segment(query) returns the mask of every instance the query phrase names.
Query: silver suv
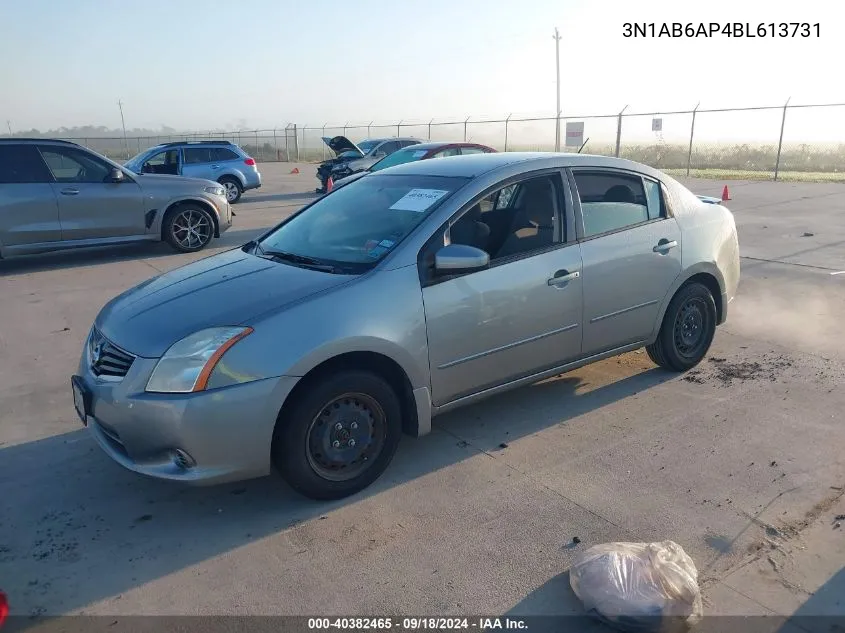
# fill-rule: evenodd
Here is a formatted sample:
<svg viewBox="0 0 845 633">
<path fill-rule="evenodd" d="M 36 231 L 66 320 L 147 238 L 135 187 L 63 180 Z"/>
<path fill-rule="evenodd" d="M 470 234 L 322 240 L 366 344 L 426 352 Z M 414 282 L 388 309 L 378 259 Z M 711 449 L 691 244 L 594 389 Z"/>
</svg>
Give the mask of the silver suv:
<svg viewBox="0 0 845 633">
<path fill-rule="evenodd" d="M 85 247 L 144 241 L 166 241 L 178 252 L 196 252 L 206 247 L 212 239 L 231 227 L 233 215 L 223 186 L 213 181 L 183 177 L 133 173 L 116 163 L 77 144 L 62 140 L 0 138 L 0 257 Z"/>
<path fill-rule="evenodd" d="M 155 146 L 140 153 L 126 162 L 124 166 L 135 173 L 176 175 L 213 180 L 225 187 L 227 198 L 230 204 L 238 202 L 243 192 L 261 187 L 261 176 L 256 161 L 238 146 L 227 141 L 197 141 L 195 142 L 173 142 Z"/>
</svg>

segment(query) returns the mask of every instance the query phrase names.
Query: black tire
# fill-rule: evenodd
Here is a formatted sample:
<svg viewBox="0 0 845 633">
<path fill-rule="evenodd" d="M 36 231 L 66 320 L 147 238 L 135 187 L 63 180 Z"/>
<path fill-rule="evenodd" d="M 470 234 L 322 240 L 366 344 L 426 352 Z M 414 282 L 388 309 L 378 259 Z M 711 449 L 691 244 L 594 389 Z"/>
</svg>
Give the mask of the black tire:
<svg viewBox="0 0 845 633">
<path fill-rule="evenodd" d="M 187 253 L 196 252 L 202 250 L 211 242 L 215 232 L 215 223 L 209 211 L 197 204 L 180 204 L 167 212 L 162 224 L 162 237 L 176 252 Z"/>
<path fill-rule="evenodd" d="M 272 449 L 272 458 L 275 467 L 291 487 L 304 496 L 316 500 L 340 499 L 359 492 L 374 482 L 386 469 L 395 454 L 402 432 L 401 407 L 399 399 L 389 384 L 379 376 L 366 371 L 342 371 L 314 381 L 302 390 L 290 408 L 281 414 L 276 426 Z"/>
<path fill-rule="evenodd" d="M 219 178 L 218 183 L 222 185 L 226 190 L 227 201 L 231 204 L 237 203 L 241 198 L 243 191 L 241 184 L 236 178 L 229 176 Z"/>
<path fill-rule="evenodd" d="M 714 298 L 707 287 L 699 283 L 690 283 L 680 288 L 669 304 L 656 340 L 653 344 L 646 347 L 646 351 L 653 362 L 663 368 L 674 372 L 684 372 L 699 364 L 709 350 L 715 334 L 717 315 Z"/>
</svg>

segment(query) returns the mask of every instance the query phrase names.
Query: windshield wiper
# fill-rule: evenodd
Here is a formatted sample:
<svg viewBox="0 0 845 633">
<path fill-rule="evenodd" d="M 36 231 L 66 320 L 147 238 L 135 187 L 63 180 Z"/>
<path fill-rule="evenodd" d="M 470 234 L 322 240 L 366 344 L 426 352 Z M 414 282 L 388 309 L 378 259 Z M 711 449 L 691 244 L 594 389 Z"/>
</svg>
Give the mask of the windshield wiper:
<svg viewBox="0 0 845 633">
<path fill-rule="evenodd" d="M 256 250 L 260 256 L 270 259 L 285 261 L 300 265 L 317 270 L 328 272 L 335 272 L 336 268 L 331 265 L 322 263 L 317 259 L 288 252 L 264 249 L 260 244 L 256 244 Z"/>
</svg>

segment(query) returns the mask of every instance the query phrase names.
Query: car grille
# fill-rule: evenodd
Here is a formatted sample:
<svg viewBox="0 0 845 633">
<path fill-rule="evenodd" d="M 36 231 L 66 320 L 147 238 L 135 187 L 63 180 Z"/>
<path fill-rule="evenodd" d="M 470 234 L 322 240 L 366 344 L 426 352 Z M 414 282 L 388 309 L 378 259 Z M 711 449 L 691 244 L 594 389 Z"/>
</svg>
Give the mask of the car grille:
<svg viewBox="0 0 845 633">
<path fill-rule="evenodd" d="M 135 359 L 133 355 L 119 348 L 106 339 L 96 328 L 92 328 L 88 341 L 88 353 L 91 370 L 97 377 L 106 377 L 121 378 L 126 375 Z"/>
</svg>

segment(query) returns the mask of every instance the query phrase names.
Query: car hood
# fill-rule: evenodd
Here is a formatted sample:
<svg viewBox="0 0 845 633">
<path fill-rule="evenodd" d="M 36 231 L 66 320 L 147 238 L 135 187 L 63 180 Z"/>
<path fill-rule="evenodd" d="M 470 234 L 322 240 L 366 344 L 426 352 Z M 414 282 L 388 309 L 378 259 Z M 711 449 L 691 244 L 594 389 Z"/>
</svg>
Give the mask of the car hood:
<svg viewBox="0 0 845 633">
<path fill-rule="evenodd" d="M 344 152 L 350 151 L 357 152 L 361 157 L 365 154 L 358 146 L 353 143 L 345 136 L 336 136 L 331 138 L 326 137 L 322 137 L 323 142 L 334 152 L 336 156 Z"/>
<path fill-rule="evenodd" d="M 137 174 L 133 173 L 132 176 L 142 187 L 146 183 L 153 185 L 157 187 L 163 185 L 186 186 L 184 185 L 196 187 L 199 186 L 220 185 L 210 180 L 175 175 L 159 174 Z"/>
<path fill-rule="evenodd" d="M 186 336 L 203 328 L 246 324 L 251 318 L 348 282 L 353 277 L 311 270 L 268 260 L 235 249 L 187 265 L 153 278 L 115 297 L 101 311 L 94 323 L 105 337 L 132 354 L 149 358 L 158 358 L 174 343 Z"/>
</svg>

